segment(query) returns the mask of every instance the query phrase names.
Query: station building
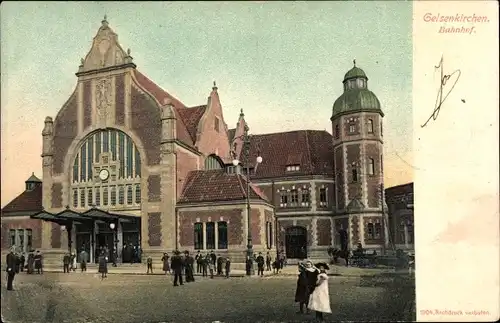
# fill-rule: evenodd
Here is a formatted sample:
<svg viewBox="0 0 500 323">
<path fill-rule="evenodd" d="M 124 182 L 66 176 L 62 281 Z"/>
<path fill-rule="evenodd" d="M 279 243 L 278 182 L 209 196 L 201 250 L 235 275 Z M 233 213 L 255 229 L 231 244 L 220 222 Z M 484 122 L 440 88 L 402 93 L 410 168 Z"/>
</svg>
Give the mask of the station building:
<svg viewBox="0 0 500 323">
<path fill-rule="evenodd" d="M 213 250 L 222 255 L 229 255 L 237 262 L 243 260 L 249 230 L 255 252 L 284 250 L 288 258 L 323 258 L 330 246 L 353 248 L 359 241 L 367 248 L 382 250 L 387 247 L 389 239 L 381 194 L 383 187 L 383 114 L 379 100 L 368 88 L 368 76 L 355 64 L 339 82 L 345 92 L 333 103 L 332 133 L 320 130 L 302 130 L 265 134 L 252 134 L 249 140 L 244 140 L 249 128 L 242 109 L 235 129 L 226 124 L 216 84 L 207 92 L 208 98 L 198 106 L 189 107 L 149 79 L 135 65 L 130 51 L 120 47 L 117 35 L 104 18 L 90 50 L 79 66 L 74 90 L 54 118 L 48 115 L 43 126 L 42 180 L 32 176 L 26 182 L 26 190 L 2 209 L 2 251 L 13 245 L 24 250 L 34 248 L 57 260 L 70 246 L 76 250 L 87 249 L 94 261 L 96 250 L 101 246 L 117 246 L 120 255 L 125 245 L 141 246 L 143 256 L 151 255 L 156 258 L 175 249 L 207 252 Z M 254 163 L 258 156 L 262 157 L 262 164 Z"/>
</svg>

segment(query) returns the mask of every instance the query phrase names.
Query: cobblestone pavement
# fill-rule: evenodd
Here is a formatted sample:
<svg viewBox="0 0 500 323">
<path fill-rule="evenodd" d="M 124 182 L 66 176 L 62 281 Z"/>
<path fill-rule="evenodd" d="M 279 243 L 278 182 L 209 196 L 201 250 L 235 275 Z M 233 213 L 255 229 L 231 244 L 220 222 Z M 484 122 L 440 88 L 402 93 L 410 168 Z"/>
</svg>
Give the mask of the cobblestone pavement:
<svg viewBox="0 0 500 323">
<path fill-rule="evenodd" d="M 4 278 L 2 282 L 1 293 L 2 322 L 52 322 L 91 323 L 122 322 L 126 323 L 191 322 L 285 322 L 314 321 L 314 315 L 296 315 L 297 306 L 294 302 L 296 280 L 292 277 L 283 277 L 275 276 L 267 278 L 197 278 L 196 282 L 177 287 L 172 286 L 171 276 L 111 275 L 102 281 L 98 275 L 65 274 L 47 273 L 42 275 L 18 275 L 14 284 L 15 291 L 6 291 Z M 330 277 L 330 294 L 333 313 L 325 316 L 326 321 L 388 321 L 415 320 L 409 315 L 414 299 L 414 282 L 405 277 L 382 276 L 365 278 Z"/>
</svg>

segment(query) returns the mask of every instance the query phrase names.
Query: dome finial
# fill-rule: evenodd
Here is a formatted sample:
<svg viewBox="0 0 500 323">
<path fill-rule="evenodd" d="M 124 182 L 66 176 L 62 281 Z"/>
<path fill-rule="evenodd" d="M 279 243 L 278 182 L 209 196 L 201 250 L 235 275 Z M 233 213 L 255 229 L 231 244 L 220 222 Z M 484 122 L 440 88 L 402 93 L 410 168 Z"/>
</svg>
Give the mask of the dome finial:
<svg viewBox="0 0 500 323">
<path fill-rule="evenodd" d="M 356 59 L 353 60 L 354 67 L 356 67 Z"/>
<path fill-rule="evenodd" d="M 107 26 L 108 25 L 107 16 L 105 13 L 103 20 L 102 21 L 102 26 Z"/>
<path fill-rule="evenodd" d="M 216 81 L 214 79 L 213 84 L 213 88 L 211 88 L 215 91 L 218 89 L 216 85 Z"/>
</svg>

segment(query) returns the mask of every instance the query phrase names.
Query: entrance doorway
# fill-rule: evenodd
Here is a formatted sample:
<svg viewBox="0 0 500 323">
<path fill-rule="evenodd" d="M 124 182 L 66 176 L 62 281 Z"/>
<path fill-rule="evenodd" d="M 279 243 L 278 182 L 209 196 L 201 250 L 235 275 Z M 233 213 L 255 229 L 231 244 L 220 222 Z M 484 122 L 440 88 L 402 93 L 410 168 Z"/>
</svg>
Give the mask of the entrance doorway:
<svg viewBox="0 0 500 323">
<path fill-rule="evenodd" d="M 307 229 L 303 227 L 299 226 L 294 226 L 286 229 L 285 236 L 285 243 L 286 257 L 289 259 L 303 259 L 307 258 Z"/>
<path fill-rule="evenodd" d="M 340 242 L 340 246 L 341 250 L 348 250 L 348 234 L 346 230 L 342 229 L 337 232 L 339 232 Z"/>
</svg>

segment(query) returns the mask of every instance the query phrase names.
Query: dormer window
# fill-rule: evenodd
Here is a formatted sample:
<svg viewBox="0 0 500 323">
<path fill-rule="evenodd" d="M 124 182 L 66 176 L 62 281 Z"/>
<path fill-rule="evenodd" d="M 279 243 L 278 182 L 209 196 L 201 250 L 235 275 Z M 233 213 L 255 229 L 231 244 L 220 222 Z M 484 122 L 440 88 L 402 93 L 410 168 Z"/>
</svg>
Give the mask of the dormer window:
<svg viewBox="0 0 500 323">
<path fill-rule="evenodd" d="M 300 165 L 289 165 L 287 166 L 286 167 L 286 171 L 289 172 L 295 172 L 300 170 Z"/>
<path fill-rule="evenodd" d="M 35 183 L 31 182 L 27 182 L 29 183 L 26 183 L 26 190 L 28 191 L 32 191 L 35 187 Z"/>
<path fill-rule="evenodd" d="M 368 119 L 367 128 L 368 126 L 368 133 L 372 133 L 374 132 L 373 127 L 373 121 L 372 119 Z"/>
</svg>

